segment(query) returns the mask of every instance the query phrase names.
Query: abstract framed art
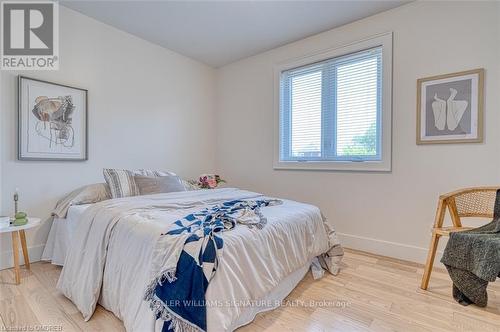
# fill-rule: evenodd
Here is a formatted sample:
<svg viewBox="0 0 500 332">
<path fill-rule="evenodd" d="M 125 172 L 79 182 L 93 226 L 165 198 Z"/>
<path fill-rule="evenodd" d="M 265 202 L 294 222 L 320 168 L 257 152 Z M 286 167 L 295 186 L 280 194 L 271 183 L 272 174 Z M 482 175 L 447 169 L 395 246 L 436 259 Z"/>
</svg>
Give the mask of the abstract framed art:
<svg viewBox="0 0 500 332">
<path fill-rule="evenodd" d="M 70 86 L 53 83 L 22 76 L 18 76 L 18 83 L 18 160 L 32 160 L 83 161 L 88 159 L 88 131 L 87 90 Z"/>
<path fill-rule="evenodd" d="M 467 71 L 419 79 L 417 83 L 417 129 L 416 134 L 417 144 L 450 143 L 480 143 L 483 139 L 483 99 L 484 69 L 476 69 Z"/>
</svg>

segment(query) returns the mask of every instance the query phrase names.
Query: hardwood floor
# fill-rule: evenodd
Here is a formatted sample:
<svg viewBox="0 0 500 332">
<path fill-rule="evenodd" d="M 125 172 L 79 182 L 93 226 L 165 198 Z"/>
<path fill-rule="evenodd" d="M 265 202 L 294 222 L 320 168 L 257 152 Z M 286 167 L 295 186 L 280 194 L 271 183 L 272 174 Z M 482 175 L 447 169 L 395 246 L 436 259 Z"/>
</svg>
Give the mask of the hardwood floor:
<svg viewBox="0 0 500 332">
<path fill-rule="evenodd" d="M 436 268 L 433 273 L 428 291 L 420 291 L 419 286 L 423 269 L 422 265 L 350 250 L 346 250 L 343 269 L 337 277 L 329 275 L 318 281 L 313 281 L 310 272 L 291 294 L 287 298 L 287 305 L 272 311 L 258 315 L 254 322 L 238 330 L 238 332 L 263 331 L 485 331 L 500 331 L 500 282 L 492 283 L 489 287 L 489 306 L 483 309 L 474 306 L 464 307 L 454 302 L 451 296 L 451 283 L 445 270 Z M 0 331 L 14 327 L 36 326 L 55 327 L 54 331 L 124 331 L 123 324 L 111 313 L 99 306 L 91 320 L 85 323 L 74 305 L 56 290 L 55 286 L 61 269 L 48 263 L 33 263 L 30 271 L 22 270 L 22 284 L 16 287 L 12 270 L 0 270 Z"/>
</svg>

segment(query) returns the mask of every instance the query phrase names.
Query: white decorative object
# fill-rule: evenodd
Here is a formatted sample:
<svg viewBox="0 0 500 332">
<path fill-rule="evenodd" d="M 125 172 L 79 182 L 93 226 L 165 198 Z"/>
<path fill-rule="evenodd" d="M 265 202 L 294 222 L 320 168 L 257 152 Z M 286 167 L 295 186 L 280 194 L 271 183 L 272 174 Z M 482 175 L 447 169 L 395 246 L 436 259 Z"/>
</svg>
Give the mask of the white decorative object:
<svg viewBox="0 0 500 332">
<path fill-rule="evenodd" d="M 454 99 L 458 92 L 458 91 L 450 87 L 450 92 L 451 92 L 450 96 L 447 101 L 447 126 L 449 130 L 454 130 L 457 128 L 468 105 L 468 101 L 464 100 L 455 101 Z"/>
<path fill-rule="evenodd" d="M 431 77 L 418 80 L 417 103 L 417 144 L 440 143 L 482 142 L 483 77 L 485 72 L 482 68 L 463 72 Z"/>
<path fill-rule="evenodd" d="M 443 100 L 438 98 L 436 93 L 434 96 L 435 101 L 432 104 L 432 105 L 434 116 L 435 125 L 438 130 L 443 130 L 445 129 L 446 121 L 446 107 L 447 109 L 446 101 Z"/>
<path fill-rule="evenodd" d="M 9 227 L 10 223 L 10 217 L 6 216 L 0 216 L 0 229 L 6 228 Z"/>
</svg>

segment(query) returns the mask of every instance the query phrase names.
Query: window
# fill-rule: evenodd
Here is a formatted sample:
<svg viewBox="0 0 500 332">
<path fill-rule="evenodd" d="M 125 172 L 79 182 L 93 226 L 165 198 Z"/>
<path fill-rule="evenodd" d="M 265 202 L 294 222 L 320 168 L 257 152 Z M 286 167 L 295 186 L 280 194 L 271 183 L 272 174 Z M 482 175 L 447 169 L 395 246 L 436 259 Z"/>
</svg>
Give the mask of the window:
<svg viewBox="0 0 500 332">
<path fill-rule="evenodd" d="M 287 64 L 277 69 L 278 89 L 278 144 L 275 159 L 275 168 L 327 169 L 352 170 L 371 170 L 386 171 L 390 170 L 391 90 L 392 34 L 386 35 Z"/>
</svg>

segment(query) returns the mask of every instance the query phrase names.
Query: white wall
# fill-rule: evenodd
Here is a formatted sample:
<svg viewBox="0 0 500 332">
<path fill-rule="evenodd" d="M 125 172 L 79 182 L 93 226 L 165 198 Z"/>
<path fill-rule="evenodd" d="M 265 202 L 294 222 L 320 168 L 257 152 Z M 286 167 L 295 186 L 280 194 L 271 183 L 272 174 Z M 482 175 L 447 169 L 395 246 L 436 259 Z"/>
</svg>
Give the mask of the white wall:
<svg viewBox="0 0 500 332">
<path fill-rule="evenodd" d="M 60 11 L 60 70 L 51 72 L 38 71 L 17 73 L 2 71 L 0 79 L 0 185 L 1 189 L 0 214 L 9 214 L 13 212 L 12 195 L 16 187 L 20 189 L 20 209 L 32 215 L 48 219 L 50 212 L 58 198 L 79 186 L 103 181 L 102 167 L 167 169 L 189 178 L 214 170 L 214 82 L 215 74 L 212 68 L 132 36 L 61 6 Z M 17 160 L 17 74 L 89 89 L 89 160 L 85 162 L 29 162 Z M 40 256 L 51 223 L 46 222 L 40 228 L 27 232 L 32 259 L 36 260 Z M 11 264 L 11 236 L 3 234 L 0 238 L 0 269 Z"/>
<path fill-rule="evenodd" d="M 500 13 L 500 4 L 496 2 L 415 2 L 317 35 L 223 67 L 217 71 L 217 171 L 233 185 L 318 205 L 329 219 L 333 220 L 346 246 L 422 262 L 426 253 L 438 195 L 457 188 L 468 186 L 500 184 Z M 391 173 L 370 173 L 273 170 L 273 84 L 273 65 L 277 63 L 326 49 L 333 48 L 386 31 L 394 31 L 393 64 L 393 163 Z M 419 146 L 415 145 L 416 109 L 416 82 L 418 78 L 477 68 L 485 67 L 485 141 L 481 144 L 433 145 Z"/>
<path fill-rule="evenodd" d="M 22 72 L 27 76 L 89 89 L 89 162 L 17 162 L 17 73 L 0 71 L 0 214 L 13 213 L 11 197 L 16 187 L 20 189 L 20 208 L 32 215 L 47 219 L 54 204 L 60 196 L 80 185 L 102 181 L 101 168 L 108 167 L 169 169 L 187 178 L 216 169 L 231 185 L 316 204 L 334 221 L 345 245 L 412 260 L 422 260 L 426 252 L 438 194 L 463 186 L 500 184 L 500 111 L 500 3 L 416 2 L 240 61 L 215 71 L 204 65 L 110 27 L 60 6 L 60 27 L 61 67 L 57 72 Z M 273 67 L 275 63 L 352 42 L 385 31 L 394 31 L 393 100 L 393 171 L 389 173 L 363 173 L 295 171 L 276 171 L 272 169 L 273 145 Z M 485 93 L 485 140 L 484 144 L 416 146 L 415 141 L 416 78 L 479 67 L 486 68 Z M 27 232 L 33 260 L 39 257 L 50 226 L 48 221 L 41 228 Z M 0 268 L 11 265 L 10 236 L 0 235 Z"/>
</svg>

